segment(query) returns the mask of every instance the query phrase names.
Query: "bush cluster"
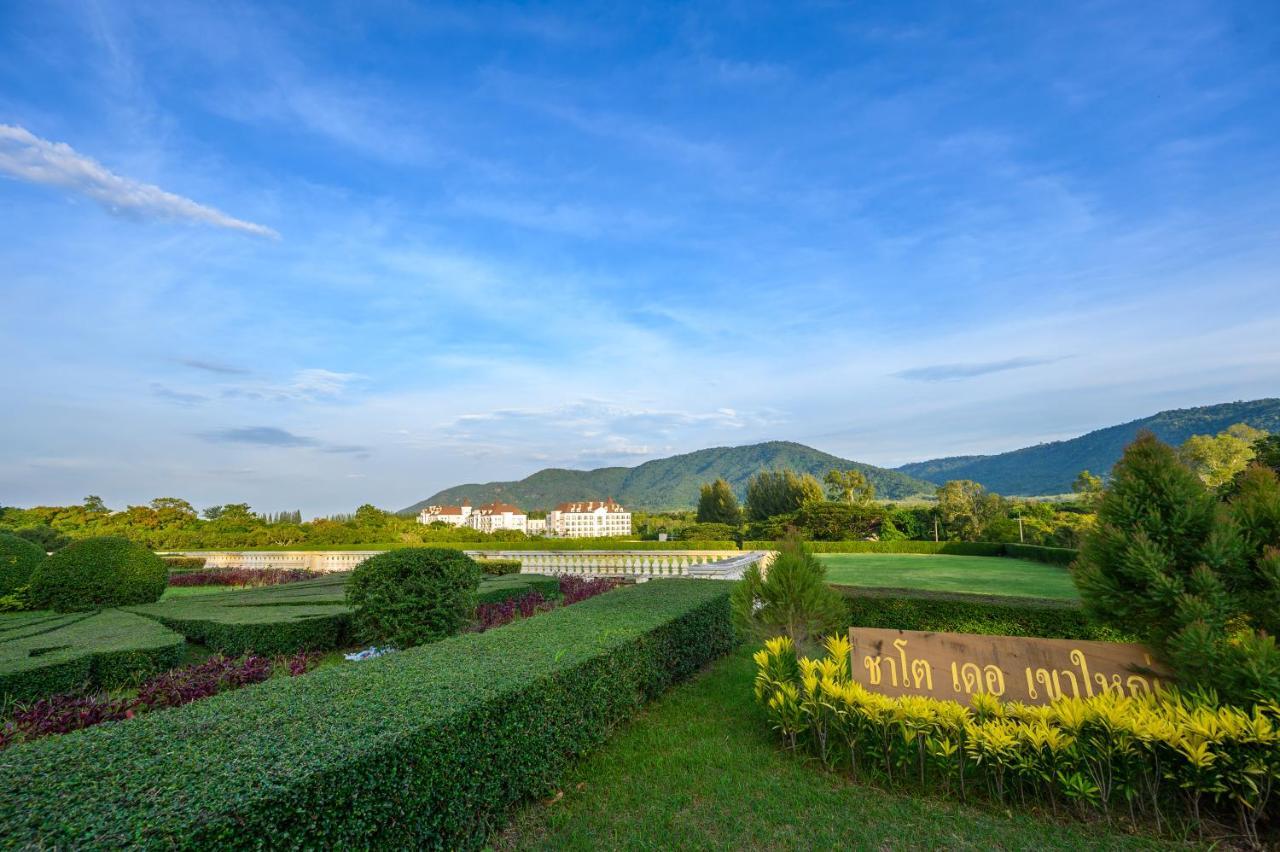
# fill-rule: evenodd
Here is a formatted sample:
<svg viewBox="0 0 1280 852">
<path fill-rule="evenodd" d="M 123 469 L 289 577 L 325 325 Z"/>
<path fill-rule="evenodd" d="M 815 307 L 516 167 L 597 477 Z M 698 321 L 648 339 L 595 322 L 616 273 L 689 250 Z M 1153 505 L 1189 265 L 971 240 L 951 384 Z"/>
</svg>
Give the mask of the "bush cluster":
<svg viewBox="0 0 1280 852">
<path fill-rule="evenodd" d="M 647 582 L 486 633 L 471 633 L 355 665 L 325 668 L 301 678 L 278 678 L 248 689 L 129 721 L 10 747 L 0 768 L 0 846 L 55 848 L 92 844 L 107 847 L 219 848 L 258 845 L 266 838 L 295 847 L 476 848 L 521 800 L 549 792 L 571 760 L 602 741 L 613 726 L 634 715 L 641 704 L 728 651 L 733 643 L 726 583 L 683 579 Z"/>
<path fill-rule="evenodd" d="M 1004 544 L 997 542 L 979 542 L 894 540 L 890 541 L 823 541 L 807 542 L 808 547 L 815 553 L 946 554 L 974 556 L 1005 556 Z M 743 550 L 768 550 L 777 548 L 778 541 L 756 540 L 743 542 Z"/>
<path fill-rule="evenodd" d="M 471 620 L 476 606 L 476 592 L 482 573 L 476 561 L 456 550 L 437 548 L 407 548 L 383 553 L 369 558 L 355 568 L 347 585 L 347 601 L 353 612 L 353 622 L 362 640 L 389 645 L 402 649 L 438 640 L 457 633 Z"/>
<path fill-rule="evenodd" d="M 1232 819 L 1250 845 L 1259 846 L 1259 825 L 1280 812 L 1271 790 L 1280 773 L 1280 708 L 1273 704 L 1248 710 L 1162 693 L 1131 698 L 1107 691 L 1087 698 L 1062 698 L 1045 707 L 1003 702 L 985 693 L 974 694 L 971 706 L 919 696 L 891 698 L 868 690 L 850 678 L 850 645 L 846 636 L 828 638 L 825 659 L 798 659 L 791 641 L 780 636 L 756 654 L 755 694 L 773 727 L 790 747 L 809 750 L 828 768 L 845 767 L 857 777 L 968 796 L 988 796 L 1002 806 L 1033 801 L 1086 816 L 1141 815 L 1162 827 L 1170 815 L 1189 813 L 1196 824 L 1211 809 Z"/>
<path fill-rule="evenodd" d="M 46 557 L 44 551 L 34 544 L 21 537 L 0 533 L 0 596 L 10 595 L 28 584 L 34 571 L 42 564 Z"/>
<path fill-rule="evenodd" d="M 31 580 L 31 597 L 36 606 L 62 612 L 71 612 L 152 602 L 160 598 L 167 584 L 168 570 L 164 561 L 141 545 L 119 537 L 98 537 L 77 541 L 56 552 L 41 563 Z"/>
</svg>

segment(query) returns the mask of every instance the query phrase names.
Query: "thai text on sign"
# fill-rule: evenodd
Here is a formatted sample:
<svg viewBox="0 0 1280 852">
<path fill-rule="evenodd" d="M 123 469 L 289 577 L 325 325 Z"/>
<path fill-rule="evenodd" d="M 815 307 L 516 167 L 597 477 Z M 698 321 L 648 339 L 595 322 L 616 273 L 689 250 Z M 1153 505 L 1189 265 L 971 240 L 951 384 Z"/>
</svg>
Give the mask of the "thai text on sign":
<svg viewBox="0 0 1280 852">
<path fill-rule="evenodd" d="M 1060 697 L 1088 697 L 1106 692 L 1128 695 L 1154 692 L 1172 680 L 1167 670 L 1155 663 L 1147 649 L 1139 644 L 1046 639 L 850 627 L 851 677 L 869 689 L 889 696 L 922 695 L 968 703 L 973 695 L 983 693 L 1003 699 L 1043 705 Z"/>
</svg>

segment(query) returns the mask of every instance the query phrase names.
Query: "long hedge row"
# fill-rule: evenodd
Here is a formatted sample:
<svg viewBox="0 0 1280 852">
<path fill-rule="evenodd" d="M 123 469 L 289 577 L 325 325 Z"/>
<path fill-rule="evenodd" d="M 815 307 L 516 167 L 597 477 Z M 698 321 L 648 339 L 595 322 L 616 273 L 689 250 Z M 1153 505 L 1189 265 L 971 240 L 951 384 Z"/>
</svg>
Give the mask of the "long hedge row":
<svg viewBox="0 0 1280 852">
<path fill-rule="evenodd" d="M 1004 547 L 1006 556 L 1041 562 L 1054 565 L 1069 566 L 1073 563 L 1078 555 L 1078 550 L 1067 548 L 1007 543 Z"/>
<path fill-rule="evenodd" d="M 569 760 L 602 740 L 614 724 L 631 716 L 641 704 L 729 650 L 733 642 L 726 583 L 681 579 L 634 585 L 483 634 L 467 634 L 363 663 L 323 669 L 305 677 L 279 679 L 176 709 L 12 747 L 0 759 L 0 845 L 23 847 L 177 847 L 181 848 L 318 847 L 478 848 L 518 801 L 550 791 Z"/>
<path fill-rule="evenodd" d="M 877 589 L 834 587 L 844 596 L 849 614 L 848 625 L 893 629 L 1104 641 L 1136 641 L 1137 637 L 1131 636 L 1115 629 L 1090 622 L 1078 604 L 1041 599 L 987 596 L 900 589 Z"/>
<path fill-rule="evenodd" d="M 296 545 L 214 549 L 197 551 L 201 553 L 220 552 L 292 552 L 384 550 L 411 547 L 432 547 L 481 551 L 634 550 L 666 550 L 675 551 L 698 550 L 738 550 L 738 544 L 731 540 L 703 541 L 670 541 L 634 540 L 611 538 L 528 538 L 514 541 L 443 541 L 378 543 L 354 545 Z"/>
<path fill-rule="evenodd" d="M 37 699 L 54 693 L 75 691 L 86 686 L 108 689 L 132 685 L 179 664 L 185 642 L 183 637 L 148 619 L 119 610 L 111 609 L 96 612 L 57 614 L 46 611 L 0 616 L 0 706 Z"/>
<path fill-rule="evenodd" d="M 1003 556 L 1005 551 L 1003 543 L 973 542 L 896 540 L 892 541 L 820 541 L 808 542 L 807 546 L 815 553 L 942 554 L 977 556 Z M 744 541 L 743 550 L 763 550 L 776 549 L 777 541 Z"/>
</svg>

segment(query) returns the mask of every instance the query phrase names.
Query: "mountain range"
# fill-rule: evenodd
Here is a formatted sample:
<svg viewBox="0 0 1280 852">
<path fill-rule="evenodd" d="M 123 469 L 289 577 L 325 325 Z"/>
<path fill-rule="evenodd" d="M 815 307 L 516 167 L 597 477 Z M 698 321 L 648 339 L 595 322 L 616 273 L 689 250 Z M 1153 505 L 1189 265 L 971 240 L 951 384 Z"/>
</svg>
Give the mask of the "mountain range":
<svg viewBox="0 0 1280 852">
<path fill-rule="evenodd" d="M 876 487 L 877 497 L 895 499 L 931 494 L 936 486 L 948 480 L 971 479 L 998 493 L 1009 495 L 1043 495 L 1068 493 L 1078 472 L 1085 469 L 1106 474 L 1140 430 L 1148 430 L 1167 443 L 1178 444 L 1194 434 L 1215 434 L 1240 421 L 1271 432 L 1280 432 L 1280 399 L 1271 398 L 1173 410 L 1091 432 L 1073 439 L 1051 442 L 993 455 L 956 456 L 906 464 L 892 470 L 845 459 L 794 442 L 774 441 L 738 447 L 717 447 L 650 461 L 634 467 L 611 467 L 585 471 L 549 468 L 518 481 L 458 485 L 441 491 L 403 510 L 401 514 L 414 514 L 427 505 L 456 505 L 468 499 L 474 506 L 499 499 L 529 509 L 548 509 L 561 502 L 612 497 L 629 508 L 653 510 L 687 508 L 696 505 L 700 484 L 723 476 L 742 498 L 748 477 L 762 470 L 786 467 L 821 477 L 832 468 L 861 470 Z"/>
</svg>

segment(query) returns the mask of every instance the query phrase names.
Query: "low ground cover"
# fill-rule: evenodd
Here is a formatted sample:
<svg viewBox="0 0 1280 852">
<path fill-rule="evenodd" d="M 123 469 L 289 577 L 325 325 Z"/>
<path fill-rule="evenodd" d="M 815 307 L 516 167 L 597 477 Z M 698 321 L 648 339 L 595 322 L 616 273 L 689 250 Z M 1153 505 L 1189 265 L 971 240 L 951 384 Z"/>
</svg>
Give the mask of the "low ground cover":
<svg viewBox="0 0 1280 852">
<path fill-rule="evenodd" d="M 1099 824 L 1088 826 L 958 803 L 927 794 L 905 793 L 853 782 L 841 775 L 816 771 L 813 765 L 779 748 L 761 711 L 752 703 L 752 650 L 744 646 L 697 678 L 658 700 L 602 746 L 568 768 L 553 794 L 520 810 L 511 824 L 490 839 L 497 849 L 649 849 L 678 844 L 681 849 L 1058 849 L 1071 850 L 1169 848 L 1170 844 L 1126 835 Z"/>
<path fill-rule="evenodd" d="M 1005 557 L 903 554 L 823 553 L 818 555 L 827 568 L 828 582 L 837 585 L 902 588 L 1071 600 L 1079 600 L 1069 572 L 1060 566 Z"/>
<path fill-rule="evenodd" d="M 615 724 L 632 716 L 640 705 L 727 651 L 732 644 L 727 583 L 681 579 L 640 584 L 482 634 L 470 633 L 363 663 L 320 670 L 304 678 L 275 679 L 239 693 L 218 695 L 171 711 L 14 746 L 0 765 L 0 837 L 2 845 L 71 846 L 91 838 L 95 845 L 246 846 L 270 837 L 305 846 L 477 846 L 519 800 L 546 792 L 573 757 L 600 743 Z"/>
<path fill-rule="evenodd" d="M 0 705 L 32 700 L 57 693 L 77 690 L 84 686 L 109 689 L 132 684 L 177 665 L 182 656 L 185 641 L 182 636 L 149 619 L 120 610 L 105 610 L 98 612 L 60 614 L 44 611 L 0 615 Z"/>
</svg>

